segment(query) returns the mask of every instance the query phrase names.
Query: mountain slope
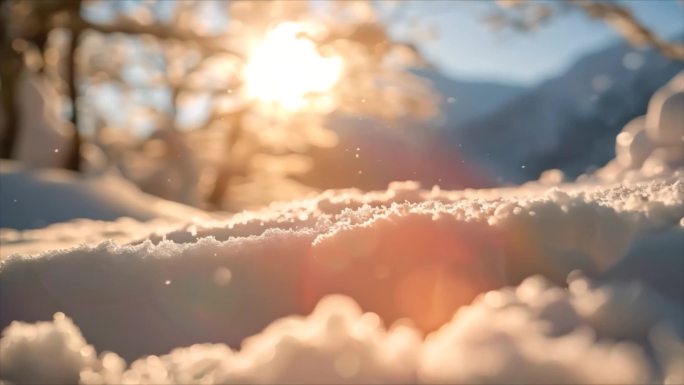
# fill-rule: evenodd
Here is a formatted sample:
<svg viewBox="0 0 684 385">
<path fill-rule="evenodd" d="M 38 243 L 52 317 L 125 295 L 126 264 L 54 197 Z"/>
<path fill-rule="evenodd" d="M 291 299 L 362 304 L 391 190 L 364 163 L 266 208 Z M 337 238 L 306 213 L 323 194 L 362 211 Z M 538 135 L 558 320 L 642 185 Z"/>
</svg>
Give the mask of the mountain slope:
<svg viewBox="0 0 684 385">
<path fill-rule="evenodd" d="M 476 120 L 457 129 L 454 125 L 448 133 L 453 146 L 460 145 L 469 156 L 506 182 L 520 182 L 535 178 L 544 170 L 552 168 L 562 169 L 568 176 L 576 176 L 590 167 L 602 165 L 614 155 L 613 137 L 629 120 L 644 113 L 649 98 L 654 91 L 682 69 L 682 64 L 666 60 L 654 50 L 638 51 L 621 42 L 588 55 L 576 62 L 565 74 L 545 82 L 533 90 L 515 99 L 492 114 Z"/>
<path fill-rule="evenodd" d="M 459 126 L 467 122 L 484 116 L 495 111 L 528 91 L 525 87 L 509 84 L 486 81 L 474 81 L 449 77 L 438 71 L 426 69 L 417 69 L 413 72 L 429 81 L 433 87 L 443 98 L 443 125 L 449 127 Z"/>
</svg>

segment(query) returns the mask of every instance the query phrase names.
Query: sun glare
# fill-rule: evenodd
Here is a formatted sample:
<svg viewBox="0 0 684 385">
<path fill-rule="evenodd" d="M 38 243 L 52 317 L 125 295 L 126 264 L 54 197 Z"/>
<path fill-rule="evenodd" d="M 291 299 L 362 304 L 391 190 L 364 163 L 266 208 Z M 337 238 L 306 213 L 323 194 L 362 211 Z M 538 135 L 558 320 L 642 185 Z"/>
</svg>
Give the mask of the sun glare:
<svg viewBox="0 0 684 385">
<path fill-rule="evenodd" d="M 244 76 L 247 96 L 251 99 L 267 104 L 274 104 L 286 110 L 293 111 L 301 110 L 310 103 L 309 95 L 329 92 L 341 76 L 342 60 L 338 57 L 326 57 L 320 54 L 314 42 L 298 35 L 303 31 L 301 24 L 289 22 L 280 24 L 271 30 L 252 50 L 244 70 Z"/>
</svg>

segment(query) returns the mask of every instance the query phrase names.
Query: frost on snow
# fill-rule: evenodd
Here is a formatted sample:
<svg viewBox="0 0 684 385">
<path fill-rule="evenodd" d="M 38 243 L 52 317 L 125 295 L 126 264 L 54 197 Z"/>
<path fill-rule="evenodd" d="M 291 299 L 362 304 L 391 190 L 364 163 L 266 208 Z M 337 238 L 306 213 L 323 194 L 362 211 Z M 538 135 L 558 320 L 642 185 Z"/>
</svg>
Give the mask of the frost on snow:
<svg viewBox="0 0 684 385">
<path fill-rule="evenodd" d="M 424 190 L 412 182 L 392 183 L 386 191 L 364 193 L 357 190 L 328 191 L 309 199 L 273 205 L 265 210 L 238 214 L 225 220 L 196 219 L 190 223 L 160 222 L 144 224 L 130 220 L 62 224 L 27 232 L 0 233 L 5 255 L 0 262 L 0 326 L 5 328 L 0 341 L 0 379 L 14 383 L 158 384 L 171 383 L 438 383 L 681 384 L 684 380 L 684 292 L 684 188 L 680 136 L 673 134 L 679 114 L 668 105 L 682 93 L 681 75 L 653 97 L 647 116 L 628 125 L 618 137 L 618 159 L 578 182 L 559 184 L 563 177 L 549 173 L 540 181 L 512 188 L 454 191 Z M 31 249 L 34 242 L 57 246 Z M 661 114 L 655 124 L 650 115 Z"/>
</svg>

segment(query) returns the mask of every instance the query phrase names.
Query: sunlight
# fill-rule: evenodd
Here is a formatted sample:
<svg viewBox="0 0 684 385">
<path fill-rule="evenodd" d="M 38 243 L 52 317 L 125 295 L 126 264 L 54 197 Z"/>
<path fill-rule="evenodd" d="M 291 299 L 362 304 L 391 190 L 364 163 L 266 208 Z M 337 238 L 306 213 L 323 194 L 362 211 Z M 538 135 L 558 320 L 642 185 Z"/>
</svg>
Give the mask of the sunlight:
<svg viewBox="0 0 684 385">
<path fill-rule="evenodd" d="M 298 35 L 303 31 L 302 26 L 296 23 L 289 22 L 280 24 L 268 32 L 264 39 L 252 50 L 244 70 L 244 76 L 247 96 L 251 99 L 268 104 L 274 104 L 288 111 L 299 111 L 308 105 L 310 95 L 327 92 L 333 87 L 340 77 L 342 66 L 341 57 L 325 57 L 320 54 L 314 42 Z"/>
</svg>

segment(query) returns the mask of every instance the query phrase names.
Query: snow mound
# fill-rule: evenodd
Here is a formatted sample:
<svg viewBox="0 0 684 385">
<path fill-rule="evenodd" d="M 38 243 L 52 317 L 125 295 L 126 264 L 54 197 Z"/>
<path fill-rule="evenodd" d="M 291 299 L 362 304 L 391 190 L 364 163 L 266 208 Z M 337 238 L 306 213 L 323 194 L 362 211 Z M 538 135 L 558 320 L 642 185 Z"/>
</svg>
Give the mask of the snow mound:
<svg viewBox="0 0 684 385">
<path fill-rule="evenodd" d="M 52 384 L 75 383 L 78 379 L 79 371 L 94 365 L 96 358 L 94 349 L 86 343 L 79 330 L 70 319 L 65 317 L 63 313 L 55 313 L 52 322 L 41 322 L 34 324 L 15 322 L 5 329 L 0 344 L 0 374 L 2 378 L 23 383 L 48 383 Z"/>
<path fill-rule="evenodd" d="M 666 326 L 658 326 L 650 337 L 661 361 L 656 366 L 650 363 L 644 350 L 634 343 L 596 339 L 600 332 L 593 329 L 592 319 L 598 312 L 577 304 L 621 301 L 619 291 L 609 286 L 591 289 L 601 294 L 600 299 L 586 288 L 591 284 L 585 277 L 571 276 L 569 290 L 556 287 L 540 277 L 530 277 L 517 287 L 508 287 L 480 295 L 472 304 L 461 309 L 442 328 L 423 339 L 409 323 L 396 323 L 386 330 L 377 314 L 363 312 L 352 299 L 342 296 L 329 296 L 322 299 L 310 315 L 285 317 L 274 322 L 261 332 L 246 339 L 238 352 L 222 344 L 198 344 L 172 350 L 169 354 L 145 356 L 128 365 L 115 353 L 103 352 L 97 358 L 92 347 L 86 343 L 79 330 L 62 313 L 55 315 L 54 321 L 34 324 L 14 323 L 4 331 L 0 346 L 3 358 L 0 374 L 3 378 L 20 383 L 37 382 L 44 383 L 77 382 L 89 384 L 339 383 L 441 383 L 640 384 L 653 382 L 676 383 L 684 356 L 684 345 L 676 340 Z"/>
<path fill-rule="evenodd" d="M 350 296 L 366 311 L 376 312 L 386 323 L 409 317 L 422 332 L 437 330 L 462 306 L 468 304 L 481 293 L 517 283 L 538 273 L 561 285 L 575 268 L 594 276 L 608 275 L 627 262 L 647 264 L 652 252 L 681 259 L 684 209 L 684 184 L 678 174 L 668 178 L 617 185 L 570 185 L 541 190 L 536 187 L 503 190 L 450 192 L 437 189 L 423 190 L 413 183 L 395 183 L 386 191 L 363 194 L 355 190 L 329 191 L 307 200 L 276 205 L 265 211 L 239 214 L 225 221 L 194 223 L 123 245 L 108 241 L 62 250 L 48 250 L 36 255 L 13 254 L 0 262 L 0 327 L 14 320 L 34 321 L 48 319 L 58 310 L 72 317 L 96 347 L 117 352 L 128 359 L 202 342 L 222 342 L 236 348 L 245 337 L 255 334 L 277 318 L 310 312 L 321 298 L 331 293 Z M 670 287 L 657 286 L 662 276 L 681 273 L 674 263 L 656 268 L 648 282 L 666 301 L 681 301 L 681 277 Z M 106 238 L 118 228 L 131 228 L 126 220 L 89 239 Z M 666 236 L 670 241 L 651 246 L 654 238 Z M 629 330 L 616 337 L 637 334 Z"/>
<path fill-rule="evenodd" d="M 613 181 L 623 179 L 637 179 L 650 176 L 665 175 L 684 167 L 684 70 L 654 94 L 649 103 L 646 115 L 634 119 L 626 125 L 616 139 L 616 158 L 595 173 L 599 179 Z"/>
<path fill-rule="evenodd" d="M 49 224 L 80 218 L 107 220 L 112 220 L 122 217 L 128 217 L 143 221 L 158 218 L 166 218 L 187 221 L 195 217 L 206 217 L 205 213 L 200 210 L 154 197 L 143 193 L 133 185 L 122 178 L 111 175 L 88 177 L 81 177 L 76 174 L 63 170 L 53 169 L 35 170 L 31 171 L 14 163 L 3 161 L 0 165 L 1 186 L 0 191 L 0 228 L 26 229 L 43 227 Z"/>
<path fill-rule="evenodd" d="M 97 244 L 106 239 L 121 244 L 147 237 L 156 232 L 162 233 L 177 229 L 184 221 L 163 218 L 142 222 L 129 218 L 123 217 L 113 221 L 106 221 L 83 219 L 76 219 L 62 223 L 56 223 L 40 229 L 23 230 L 17 230 L 5 228 L 0 230 L 0 260 L 12 254 L 36 254 L 42 251 L 72 248 L 81 244 Z"/>
</svg>

